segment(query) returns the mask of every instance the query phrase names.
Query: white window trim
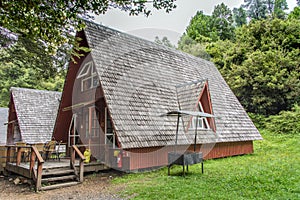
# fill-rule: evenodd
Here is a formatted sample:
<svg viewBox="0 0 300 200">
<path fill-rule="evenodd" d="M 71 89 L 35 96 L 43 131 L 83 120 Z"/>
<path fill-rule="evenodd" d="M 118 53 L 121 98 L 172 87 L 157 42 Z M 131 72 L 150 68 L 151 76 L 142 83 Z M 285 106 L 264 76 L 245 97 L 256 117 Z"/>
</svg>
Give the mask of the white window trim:
<svg viewBox="0 0 300 200">
<path fill-rule="evenodd" d="M 93 67 L 93 62 L 91 61 L 89 62 L 87 62 L 83 67 L 77 77 L 77 79 L 81 78 L 89 74 L 89 73 Z M 86 70 L 84 69 L 89 68 Z M 85 72 L 85 73 L 82 72 L 86 71 Z"/>
<path fill-rule="evenodd" d="M 212 129 L 211 128 L 209 125 L 208 121 L 206 117 L 198 117 L 198 122 L 197 129 L 202 130 Z M 190 130 L 195 130 L 196 128 L 196 123 L 197 117 L 195 116 L 193 116 L 191 120 L 190 127 L 189 126 Z M 202 105 L 200 101 L 199 102 L 199 110 L 200 112 L 204 112 L 203 106 Z M 199 121 L 202 121 L 202 126 L 199 126 Z M 208 128 L 205 128 L 206 127 Z"/>
<path fill-rule="evenodd" d="M 94 88 L 96 88 L 99 84 L 99 80 L 98 83 L 95 87 L 93 83 L 94 81 L 95 76 L 97 80 L 97 74 L 96 72 L 92 74 L 92 75 L 81 80 L 81 92 Z M 89 80 L 87 79 L 91 79 L 91 84 L 89 88 L 85 89 L 84 88 L 84 81 Z"/>
<path fill-rule="evenodd" d="M 86 129 L 86 137 L 89 138 L 96 138 L 100 136 L 100 125 L 98 121 L 97 120 L 98 118 L 97 113 L 97 109 L 96 111 L 95 106 L 90 106 L 92 107 L 88 107 L 87 114 L 85 117 L 85 121 L 86 119 L 85 125 L 89 127 L 85 127 Z M 93 134 L 96 133 L 96 135 Z M 96 119 L 96 123 L 95 121 Z M 95 115 L 97 116 L 94 116 Z"/>
<path fill-rule="evenodd" d="M 205 119 L 203 120 L 207 128 L 207 129 L 211 129 L 210 128 L 207 118 L 206 117 L 202 119 Z M 199 107 L 201 112 L 205 112 L 204 111 L 203 107 L 200 101 L 199 102 Z"/>
</svg>

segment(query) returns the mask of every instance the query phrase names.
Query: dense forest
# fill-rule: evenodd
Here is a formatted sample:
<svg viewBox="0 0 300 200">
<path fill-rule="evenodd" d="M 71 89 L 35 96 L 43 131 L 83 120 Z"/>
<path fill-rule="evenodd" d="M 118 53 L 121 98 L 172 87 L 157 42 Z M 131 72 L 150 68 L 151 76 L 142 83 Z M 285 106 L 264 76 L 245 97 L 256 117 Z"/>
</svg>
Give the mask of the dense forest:
<svg viewBox="0 0 300 200">
<path fill-rule="evenodd" d="M 270 125 L 269 120 L 280 120 L 275 116 L 289 116 L 289 120 L 299 116 L 300 94 L 300 1 L 296 0 L 298 6 L 289 12 L 286 0 L 244 0 L 244 4 L 232 10 L 223 3 L 216 5 L 211 15 L 207 15 L 200 11 L 195 14 L 178 43 L 177 49 L 214 62 L 225 79 L 246 110 L 255 121 L 264 126 Z M 1 42 L 0 57 L 0 107 L 7 107 L 9 99 L 9 88 L 13 86 L 51 90 L 62 90 L 67 63 L 70 57 L 70 43 L 61 44 L 61 40 L 69 41 L 69 37 L 59 38 L 67 29 L 63 25 L 68 22 L 73 22 L 72 26 L 82 27 L 81 21 L 71 21 L 75 18 L 66 14 L 71 11 L 62 9 L 59 3 L 53 6 L 59 6 L 58 10 L 66 17 L 67 22 L 53 19 L 53 27 L 48 27 L 51 38 L 37 31 L 30 33 L 22 32 L 24 28 L 21 20 L 18 24 L 8 23 L 19 15 L 7 9 L 6 16 L 11 18 L 3 18 L 0 31 Z M 165 0 L 163 1 L 155 1 L 163 4 L 157 5 L 157 9 L 164 9 L 168 12 L 174 8 L 173 0 Z M 35 26 L 44 26 L 43 22 L 36 21 L 40 18 L 29 18 L 33 30 L 37 30 Z M 134 14 L 144 13 L 148 14 L 142 3 L 131 11 Z M 161 40 L 157 37 L 156 42 L 175 48 L 165 37 Z M 86 12 L 97 8 L 86 8 Z M 13 25 L 19 29 L 13 28 L 8 25 Z M 48 12 L 51 13 L 52 8 L 50 6 Z M 51 45 L 44 44 L 56 44 L 55 48 Z M 35 36 L 35 38 L 28 37 L 28 35 Z M 62 5 L 65 1 L 59 1 Z M 7 5 L 12 2 L 6 1 Z M 94 6 L 104 6 L 99 4 Z M 267 116 L 267 121 L 263 116 Z"/>
</svg>

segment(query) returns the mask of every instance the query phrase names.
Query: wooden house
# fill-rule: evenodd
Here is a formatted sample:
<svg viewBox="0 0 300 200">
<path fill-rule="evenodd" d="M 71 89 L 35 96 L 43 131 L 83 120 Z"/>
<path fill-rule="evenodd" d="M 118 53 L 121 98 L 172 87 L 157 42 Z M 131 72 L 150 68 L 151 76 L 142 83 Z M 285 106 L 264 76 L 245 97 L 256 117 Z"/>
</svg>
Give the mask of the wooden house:
<svg viewBox="0 0 300 200">
<path fill-rule="evenodd" d="M 253 153 L 253 141 L 262 139 L 260 134 L 235 96 L 226 83 L 213 63 L 164 46 L 129 35 L 92 22 L 87 22 L 86 28 L 76 34 L 81 38 L 81 45 L 90 48 L 92 52 L 80 52 L 85 55 L 71 63 L 70 62 L 66 78 L 54 131 L 54 138 L 67 142 L 69 146 L 74 144 L 81 146 L 81 150 L 90 149 L 93 159 L 108 165 L 129 171 L 153 168 L 168 165 L 168 152 L 175 150 L 181 151 L 192 150 L 194 141 L 195 127 L 198 126 L 196 140 L 196 151 L 201 151 L 206 159 L 223 157 Z M 198 111 L 210 114 L 216 117 L 199 117 L 187 116 L 180 118 L 178 138 L 175 147 L 177 117 L 161 115 L 174 110 Z"/>
<path fill-rule="evenodd" d="M 22 141 L 28 144 L 44 143 L 51 140 L 55 121 L 57 114 L 59 103 L 61 96 L 61 92 L 45 91 L 32 89 L 18 88 L 12 87 L 10 91 L 10 96 L 9 111 L 7 131 L 7 144 L 12 145 L 17 142 Z"/>
</svg>

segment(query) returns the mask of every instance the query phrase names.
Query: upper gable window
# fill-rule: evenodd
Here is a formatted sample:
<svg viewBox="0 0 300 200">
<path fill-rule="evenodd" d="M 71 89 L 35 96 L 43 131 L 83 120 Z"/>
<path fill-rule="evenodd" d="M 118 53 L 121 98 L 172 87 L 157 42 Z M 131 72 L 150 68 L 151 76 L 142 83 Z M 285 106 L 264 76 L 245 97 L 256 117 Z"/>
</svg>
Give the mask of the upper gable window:
<svg viewBox="0 0 300 200">
<path fill-rule="evenodd" d="M 77 79 L 81 79 L 81 90 L 82 92 L 90 89 L 95 88 L 99 85 L 99 81 L 94 65 L 92 61 L 86 63 L 81 69 L 77 77 Z"/>
<path fill-rule="evenodd" d="M 210 127 L 208 121 L 206 117 L 198 117 L 198 123 L 197 121 L 197 117 L 193 115 L 190 127 L 190 129 L 196 129 L 196 123 L 197 125 L 197 129 L 210 129 Z M 198 108 L 200 112 L 204 112 L 203 106 L 202 106 L 201 102 L 199 102 L 198 107 Z"/>
</svg>

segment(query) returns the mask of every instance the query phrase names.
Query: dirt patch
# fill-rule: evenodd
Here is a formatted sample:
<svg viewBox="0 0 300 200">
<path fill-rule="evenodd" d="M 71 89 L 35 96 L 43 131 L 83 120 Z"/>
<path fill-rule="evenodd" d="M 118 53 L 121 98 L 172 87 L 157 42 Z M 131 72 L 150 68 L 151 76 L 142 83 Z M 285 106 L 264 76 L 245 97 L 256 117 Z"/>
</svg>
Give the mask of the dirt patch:
<svg viewBox="0 0 300 200">
<path fill-rule="evenodd" d="M 21 177 L 15 176 L 11 176 L 7 177 L 1 176 L 0 179 L 0 200 L 7 200 L 16 199 L 20 200 L 39 199 L 55 200 L 60 199 L 79 199 L 116 200 L 123 200 L 115 193 L 123 190 L 111 184 L 111 181 L 114 177 L 123 175 L 115 171 L 108 171 L 104 172 L 91 174 L 86 175 L 83 183 L 78 185 L 48 191 L 34 192 L 34 187 L 30 180 L 25 179 Z M 16 179 L 19 184 L 15 185 Z"/>
</svg>

